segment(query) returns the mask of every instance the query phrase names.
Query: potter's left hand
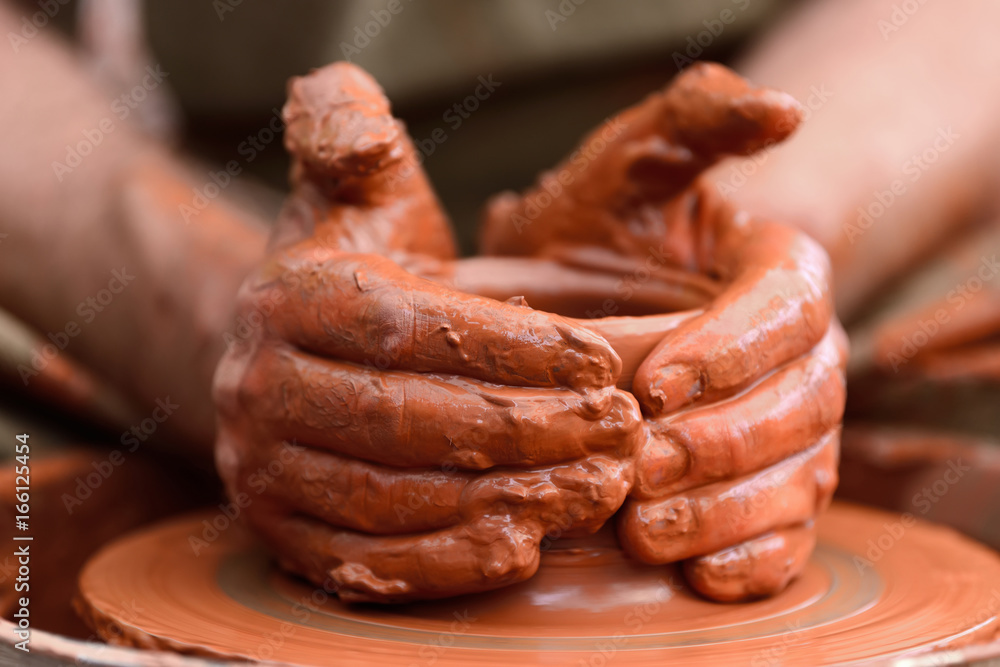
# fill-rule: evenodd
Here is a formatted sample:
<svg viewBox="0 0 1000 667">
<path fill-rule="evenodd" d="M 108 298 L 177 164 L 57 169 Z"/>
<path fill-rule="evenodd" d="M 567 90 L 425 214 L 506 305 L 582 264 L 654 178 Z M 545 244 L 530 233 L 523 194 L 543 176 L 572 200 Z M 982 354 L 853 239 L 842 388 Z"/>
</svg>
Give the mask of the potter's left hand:
<svg viewBox="0 0 1000 667">
<path fill-rule="evenodd" d="M 813 518 L 827 506 L 836 485 L 840 422 L 845 398 L 846 338 L 833 313 L 827 257 L 822 249 L 800 232 L 733 211 L 698 175 L 725 155 L 751 154 L 787 137 L 801 120 L 801 108 L 791 97 L 754 87 L 720 66 L 698 65 L 686 70 L 663 92 L 620 114 L 588 137 L 577 152 L 522 197 L 509 192 L 494 199 L 487 211 L 483 239 L 486 254 L 533 255 L 580 267 L 624 272 L 627 284 L 648 286 L 653 279 L 675 284 L 673 308 L 684 309 L 703 304 L 704 310 L 667 334 L 637 370 L 632 389 L 642 407 L 650 437 L 638 457 L 636 483 L 617 520 L 622 547 L 642 561 L 653 563 L 684 561 L 690 583 L 704 595 L 725 601 L 778 592 L 804 567 L 815 540 Z M 598 316 L 640 311 L 630 291 L 601 305 Z"/>
<path fill-rule="evenodd" d="M 288 570 L 335 589 L 342 600 L 385 602 L 433 598 L 485 591 L 525 580 L 535 574 L 546 534 L 578 535 L 596 531 L 621 506 L 631 485 L 634 453 L 644 433 L 635 397 L 613 386 L 622 363 L 605 339 L 564 317 L 459 292 L 414 275 L 409 269 L 452 265 L 450 231 L 400 121 L 393 118 L 381 89 L 368 75 L 348 63 L 338 63 L 293 80 L 284 113 L 287 123 L 285 141 L 293 156 L 292 193 L 273 233 L 272 250 L 242 288 L 238 308 L 247 330 L 220 362 L 214 383 L 219 425 L 216 461 L 228 491 Z"/>
<path fill-rule="evenodd" d="M 774 593 L 784 588 L 804 567 L 815 541 L 814 517 L 827 506 L 836 486 L 841 418 L 844 406 L 847 339 L 832 312 L 828 267 L 823 250 L 799 232 L 771 223 L 754 221 L 741 228 L 735 225 L 717 240 L 716 259 L 732 273 L 731 282 L 704 312 L 669 333 L 638 369 L 633 387 L 647 418 L 651 436 L 638 459 L 636 487 L 619 516 L 619 535 L 625 549 L 645 562 L 664 563 L 684 560 L 689 583 L 708 597 L 730 601 Z"/>
</svg>

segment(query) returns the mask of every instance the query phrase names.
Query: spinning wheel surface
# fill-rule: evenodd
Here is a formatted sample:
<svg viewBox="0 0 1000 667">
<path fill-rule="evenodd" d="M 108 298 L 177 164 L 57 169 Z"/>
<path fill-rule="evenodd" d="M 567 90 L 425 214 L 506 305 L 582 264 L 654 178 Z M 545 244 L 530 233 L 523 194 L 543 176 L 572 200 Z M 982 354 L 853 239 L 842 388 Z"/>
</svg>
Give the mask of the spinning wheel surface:
<svg viewBox="0 0 1000 667">
<path fill-rule="evenodd" d="M 721 604 L 704 601 L 686 589 L 674 568 L 639 565 L 608 545 L 561 546 L 545 553 L 538 574 L 528 582 L 487 594 L 398 606 L 351 606 L 277 570 L 248 534 L 234 526 L 196 555 L 188 539 L 201 536 L 203 514 L 168 522 L 110 545 L 90 562 L 81 576 L 82 608 L 102 636 L 114 637 L 121 643 L 231 659 L 271 660 L 301 665 L 354 664 L 472 665 L 505 664 L 641 665 L 650 664 L 828 664 L 920 654 L 995 638 L 1000 627 L 1000 556 L 948 529 L 922 523 L 904 524 L 898 515 L 837 503 L 821 518 L 819 543 L 806 572 L 781 595 L 749 604 Z"/>
</svg>

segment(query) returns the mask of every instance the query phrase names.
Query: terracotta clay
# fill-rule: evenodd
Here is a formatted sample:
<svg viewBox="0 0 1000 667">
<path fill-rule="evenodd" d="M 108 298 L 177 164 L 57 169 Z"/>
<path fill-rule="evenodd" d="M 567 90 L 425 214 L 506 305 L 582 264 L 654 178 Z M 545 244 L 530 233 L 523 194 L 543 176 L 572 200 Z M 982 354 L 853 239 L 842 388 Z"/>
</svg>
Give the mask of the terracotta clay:
<svg viewBox="0 0 1000 667">
<path fill-rule="evenodd" d="M 72 608 L 71 599 L 76 589 L 77 577 L 89 557 L 102 547 L 127 533 L 171 515 L 190 511 L 214 500 L 213 486 L 208 477 L 179 467 L 172 461 L 140 451 L 119 450 L 120 459 L 98 447 L 85 447 L 61 440 L 57 435 L 33 431 L 30 470 L 33 544 L 52 546 L 48 549 L 29 549 L 31 574 L 44 584 L 26 588 L 16 574 L 0 582 L 0 614 L 9 620 L 18 608 L 18 600 L 30 591 L 33 650 L 36 632 L 46 631 L 83 639 L 93 636 Z M 10 527 L 4 535 L 5 541 L 15 544 L 20 532 L 15 529 L 15 517 L 20 514 L 14 492 L 0 498 L 0 518 Z M 0 470 L 0 482 L 11 488 L 23 484 L 24 476 L 19 481 L 13 464 Z M 93 475 L 98 466 L 107 473 L 96 485 Z M 21 664 L 21 660 L 8 663 L 0 650 L 0 664 Z M 3 417 L 16 424 L 9 412 Z M 12 555 L 10 563 L 20 565 Z"/>
<path fill-rule="evenodd" d="M 267 661 L 295 665 L 480 665 L 589 664 L 599 656 L 616 665 L 779 664 L 783 665 L 882 664 L 907 656 L 913 664 L 964 663 L 964 659 L 1000 655 L 997 631 L 1000 627 L 1000 560 L 996 553 L 948 529 L 896 514 L 836 503 L 818 522 L 818 547 L 803 573 L 782 595 L 746 604 L 714 604 L 687 590 L 674 567 L 650 568 L 623 556 L 610 533 L 557 545 L 543 553 L 538 574 L 522 584 L 474 596 L 394 606 L 342 604 L 329 592 L 276 570 L 251 537 L 235 525 L 195 553 L 189 540 L 213 514 L 176 519 L 114 542 L 89 562 L 80 578 L 83 612 L 99 634 L 116 644 L 237 661 Z M 904 532 L 873 561 L 872 545 L 889 538 Z M 137 601 L 123 609 L 122 600 Z"/>
<path fill-rule="evenodd" d="M 263 326 L 231 349 L 218 368 L 215 393 L 221 419 L 216 461 L 232 497 L 253 497 L 246 514 L 286 568 L 318 583 L 332 579 L 341 600 L 386 602 L 443 597 L 498 588 L 533 576 L 544 543 L 595 532 L 617 513 L 618 534 L 626 553 L 650 564 L 689 560 L 686 572 L 701 593 L 724 601 L 769 594 L 783 588 L 803 567 L 813 540 L 812 520 L 829 502 L 836 480 L 846 341 L 832 313 L 826 257 L 800 233 L 729 210 L 697 176 L 722 156 L 756 151 L 793 132 L 802 110 L 788 95 L 755 88 L 721 66 L 692 66 L 667 88 L 597 129 L 575 155 L 591 155 L 583 166 L 572 158 L 523 196 L 503 194 L 486 210 L 484 256 L 456 261 L 448 227 L 404 130 L 375 82 L 353 65 L 338 63 L 291 82 L 285 113 L 294 187 L 272 241 L 272 253 L 241 291 L 241 311 L 267 313 Z M 614 286 L 645 265 L 645 279 L 621 304 L 621 316 L 582 320 L 614 298 Z M 563 172 L 562 192 L 535 216 L 530 206 Z"/>
</svg>

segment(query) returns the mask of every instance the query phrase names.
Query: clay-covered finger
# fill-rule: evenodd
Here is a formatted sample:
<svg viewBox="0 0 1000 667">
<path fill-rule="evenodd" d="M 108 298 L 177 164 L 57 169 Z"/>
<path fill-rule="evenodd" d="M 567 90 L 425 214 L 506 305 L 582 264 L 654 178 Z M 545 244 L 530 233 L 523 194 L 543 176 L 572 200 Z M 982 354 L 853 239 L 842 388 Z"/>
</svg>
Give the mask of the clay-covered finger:
<svg viewBox="0 0 1000 667">
<path fill-rule="evenodd" d="M 565 386 L 580 390 L 613 386 L 622 364 L 606 341 L 565 318 L 482 297 L 464 294 L 407 273 L 392 261 L 376 255 L 346 254 L 307 242 L 269 262 L 253 291 L 267 293 L 276 286 L 281 296 L 267 321 L 274 334 L 304 349 L 327 356 L 378 368 L 461 375 L 499 384 L 526 386 Z"/>
<path fill-rule="evenodd" d="M 790 95 L 773 89 L 753 87 L 747 80 L 718 64 L 700 63 L 685 70 L 667 90 L 668 126 L 678 141 L 696 152 L 708 156 L 742 154 L 751 154 L 783 140 L 797 128 L 804 115 L 804 107 Z"/>
<path fill-rule="evenodd" d="M 239 394 L 243 412 L 260 428 L 281 439 L 292 439 L 338 452 L 343 455 L 395 467 L 450 467 L 480 470 L 496 466 L 533 467 L 575 460 L 597 452 L 615 452 L 624 457 L 632 454 L 640 436 L 641 418 L 636 400 L 627 392 L 609 388 L 596 397 L 556 388 L 532 388 L 499 386 L 458 377 L 389 371 L 321 358 L 285 347 L 270 346 L 260 349 L 250 371 L 242 379 Z"/>
<path fill-rule="evenodd" d="M 836 485 L 839 448 L 839 428 L 803 452 L 750 476 L 734 481 L 717 482 L 663 500 L 629 500 L 618 515 L 618 532 L 621 544 L 630 555 L 644 562 L 654 564 L 668 563 L 715 552 L 778 528 L 803 523 L 813 518 L 828 505 Z"/>
<path fill-rule="evenodd" d="M 455 257 L 455 245 L 447 219 L 421 165 L 422 159 L 406 132 L 403 123 L 392 116 L 389 103 L 378 83 L 367 73 L 349 62 L 336 62 L 289 81 L 287 102 L 281 114 L 285 122 L 284 143 L 292 158 L 291 175 L 292 194 L 281 213 L 271 237 L 271 249 L 283 248 L 309 237 L 346 251 L 383 254 L 404 253 L 446 259 Z"/>
<path fill-rule="evenodd" d="M 467 486 L 460 500 L 460 511 L 465 522 L 473 522 L 479 517 L 504 514 L 523 522 L 540 522 L 548 536 L 570 537 L 590 534 L 602 526 L 622 505 L 631 487 L 633 476 L 632 462 L 627 459 L 598 455 L 567 464 L 528 471 L 505 470 L 492 472 L 479 476 Z"/>
<path fill-rule="evenodd" d="M 433 469 L 401 469 L 371 463 L 299 444 L 276 441 L 268 444 L 257 444 L 241 449 L 238 471 L 231 474 L 234 489 L 251 497 L 264 493 L 281 506 L 343 528 L 372 534 L 387 535 L 431 531 L 460 523 L 460 500 L 466 488 L 475 478 L 471 473 Z"/>
<path fill-rule="evenodd" d="M 351 63 L 339 62 L 313 71 L 310 75 L 293 78 L 289 84 L 289 99 L 283 111 L 283 119 L 286 124 L 284 142 L 287 149 L 307 167 L 330 177 L 343 176 L 371 171 L 387 160 L 400 159 L 399 136 L 403 130 L 391 114 L 389 103 L 381 88 L 370 75 Z"/>
<path fill-rule="evenodd" d="M 676 328 L 686 321 L 702 313 L 699 309 L 640 317 L 606 317 L 589 320 L 579 320 L 582 325 L 610 341 L 622 360 L 622 370 L 616 386 L 627 391 L 631 391 L 635 375 L 642 363 L 659 343 L 667 332 Z"/>
<path fill-rule="evenodd" d="M 668 332 L 703 312 L 702 306 L 716 295 L 715 286 L 708 281 L 674 280 L 682 274 L 689 278 L 698 275 L 672 270 L 666 275 L 646 280 L 624 281 L 614 266 L 599 269 L 578 267 L 544 259 L 505 257 L 477 257 L 449 263 L 450 273 L 445 279 L 460 290 L 497 299 L 524 299 L 529 306 L 576 318 L 576 323 L 608 340 L 621 359 L 621 370 L 617 383 L 618 388 L 630 390 L 636 370 Z"/>
<path fill-rule="evenodd" d="M 745 392 L 727 401 L 693 409 L 651 423 L 649 439 L 640 450 L 634 496 L 642 498 L 664 497 L 709 483 L 741 477 L 774 464 L 807 448 L 840 424 L 847 394 L 844 373 L 846 361 L 845 335 L 839 325 L 833 327 L 811 353 L 778 369 Z"/>
<path fill-rule="evenodd" d="M 813 521 L 802 525 L 779 529 L 714 553 L 690 559 L 684 562 L 684 571 L 687 582 L 700 594 L 710 599 L 723 602 L 736 602 L 774 595 L 783 590 L 805 567 L 816 543 L 816 531 Z"/>
<path fill-rule="evenodd" d="M 471 525 L 462 525 L 435 532 L 401 536 L 377 536 L 336 528 L 313 518 L 276 511 L 266 512 L 262 505 L 251 517 L 256 528 L 277 554 L 281 565 L 319 585 L 334 589 L 342 600 L 352 602 L 400 602 L 417 599 L 431 599 L 489 590 L 525 580 L 536 572 L 539 560 L 539 544 L 545 530 L 537 524 L 521 524 L 500 516 L 483 517 Z"/>
<path fill-rule="evenodd" d="M 341 598 L 348 601 L 393 602 L 451 596 L 488 590 L 526 579 L 537 570 L 540 540 L 548 534 L 567 536 L 596 531 L 615 511 L 627 495 L 631 475 L 628 462 L 602 457 L 594 458 L 549 470 L 486 475 L 467 484 L 459 501 L 463 522 L 436 531 L 402 535 L 373 535 L 332 525 L 310 513 L 286 504 L 280 496 L 272 494 L 260 496 L 247 515 L 276 551 L 284 566 L 320 584 L 332 580 Z"/>
<path fill-rule="evenodd" d="M 743 229 L 735 228 L 725 235 L 718 256 L 734 278 L 727 289 L 709 306 L 704 314 L 690 320 L 666 335 L 660 344 L 638 370 L 634 383 L 634 392 L 647 413 L 654 416 L 668 414 L 696 401 L 713 401 L 733 394 L 777 367 L 808 352 L 827 333 L 833 314 L 829 283 L 829 262 L 822 248 L 800 232 L 773 223 L 756 222 Z"/>
<path fill-rule="evenodd" d="M 520 196 L 507 192 L 491 199 L 484 212 L 482 246 L 486 254 L 520 255 L 554 251 L 560 247 L 588 245 L 621 251 L 632 244 L 628 237 L 647 226 L 664 223 L 644 207 L 662 204 L 691 185 L 701 173 L 726 155 L 749 154 L 787 138 L 797 127 L 805 111 L 791 96 L 773 90 L 752 87 L 746 80 L 721 65 L 698 63 L 680 73 L 667 87 L 605 122 L 582 140 L 578 148 L 556 168 L 541 175 L 535 185 Z"/>
<path fill-rule="evenodd" d="M 530 470 L 505 470 L 476 475 L 459 471 L 435 469 L 412 470 L 382 466 L 291 443 L 277 442 L 243 451 L 240 472 L 233 478 L 237 489 L 253 496 L 265 492 L 271 500 L 285 507 L 342 528 L 377 535 L 391 535 L 438 530 L 494 513 L 534 520 L 543 517 L 546 524 L 564 531 L 596 530 L 621 506 L 631 486 L 631 462 L 598 455 L 563 465 Z"/>
</svg>

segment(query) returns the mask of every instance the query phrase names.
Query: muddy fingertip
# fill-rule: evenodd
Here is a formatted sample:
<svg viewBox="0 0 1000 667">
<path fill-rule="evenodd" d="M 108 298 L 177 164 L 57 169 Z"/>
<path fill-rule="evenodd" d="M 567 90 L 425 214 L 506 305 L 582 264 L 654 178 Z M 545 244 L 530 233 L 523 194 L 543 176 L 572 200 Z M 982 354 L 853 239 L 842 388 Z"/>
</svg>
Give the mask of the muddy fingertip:
<svg viewBox="0 0 1000 667">
<path fill-rule="evenodd" d="M 556 324 L 556 331 L 567 346 L 563 356 L 563 368 L 558 370 L 556 378 L 567 387 L 577 389 L 603 388 L 614 386 L 622 371 L 622 361 L 619 355 L 604 338 L 586 329 L 574 327 L 567 324 Z"/>
</svg>

